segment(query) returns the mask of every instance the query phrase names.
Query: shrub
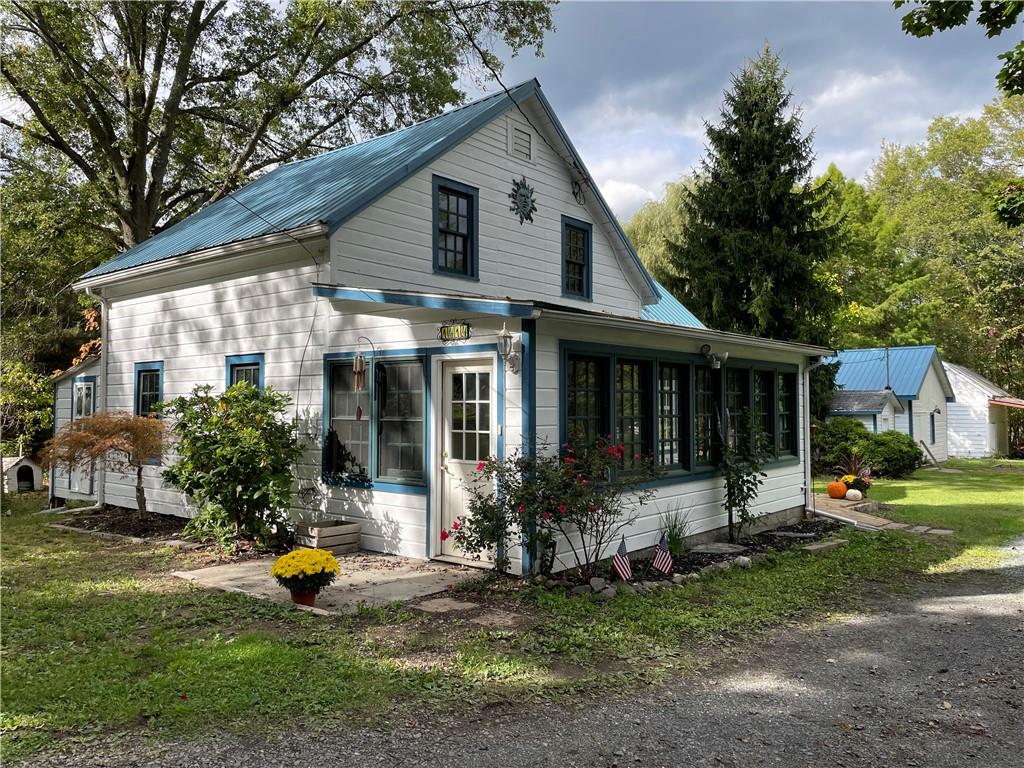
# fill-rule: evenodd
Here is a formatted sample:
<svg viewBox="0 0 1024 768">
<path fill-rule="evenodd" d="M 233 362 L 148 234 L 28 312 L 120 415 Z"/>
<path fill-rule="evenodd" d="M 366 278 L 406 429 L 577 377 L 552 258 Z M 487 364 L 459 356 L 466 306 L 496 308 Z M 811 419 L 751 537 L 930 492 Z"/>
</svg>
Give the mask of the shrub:
<svg viewBox="0 0 1024 768">
<path fill-rule="evenodd" d="M 758 429 L 749 412 L 744 411 L 740 419 L 743 434 L 751 436 L 746 439 L 740 439 L 724 447 L 718 465 L 723 477 L 724 491 L 724 506 L 727 513 L 730 542 L 736 542 L 739 538 L 743 528 L 753 520 L 751 506 L 756 499 L 767 475 L 762 469 L 771 455 L 772 447 L 770 439 L 762 430 Z"/>
<path fill-rule="evenodd" d="M 661 515 L 661 526 L 666 538 L 666 543 L 671 554 L 675 557 L 679 557 L 685 554 L 688 548 L 686 541 L 689 534 L 690 526 L 689 518 L 692 507 L 685 510 L 675 507 Z"/>
<path fill-rule="evenodd" d="M 34 371 L 25 362 L 5 360 L 0 371 L 0 440 L 3 444 L 3 456 L 31 453 L 38 444 L 36 440 L 51 428 L 53 413 L 53 390 L 49 377 Z"/>
<path fill-rule="evenodd" d="M 479 463 L 474 478 L 466 484 L 469 514 L 456 520 L 450 528 L 441 532 L 442 539 L 453 538 L 458 546 L 469 554 L 478 557 L 484 552 L 495 553 L 496 569 L 503 572 L 509 566 L 505 553 L 525 532 L 528 546 L 564 541 L 571 550 L 579 576 L 586 580 L 597 572 L 599 560 L 622 530 L 635 522 L 638 508 L 655 496 L 648 483 L 659 475 L 650 458 L 635 456 L 628 460 L 629 471 L 624 471 L 624 446 L 603 438 L 594 447 L 576 452 L 570 445 L 560 454 L 543 447 L 536 456 L 528 456 L 519 451 L 502 461 L 491 457 Z"/>
<path fill-rule="evenodd" d="M 855 419 L 847 417 L 834 417 L 818 424 L 812 435 L 812 450 L 814 471 L 819 474 L 827 474 L 832 472 L 834 467 L 844 462 L 849 455 L 858 452 L 861 444 L 872 435 L 863 424 Z"/>
<path fill-rule="evenodd" d="M 135 494 L 138 511 L 145 515 L 147 508 L 142 468 L 149 462 L 160 457 L 162 449 L 164 425 L 159 419 L 149 416 L 138 416 L 128 413 L 108 411 L 95 414 L 68 422 L 47 444 L 43 460 L 48 464 L 60 465 L 70 468 L 88 468 L 101 461 L 105 462 L 108 469 L 126 474 L 133 471 L 136 481 Z"/>
<path fill-rule="evenodd" d="M 871 434 L 861 447 L 865 461 L 873 468 L 875 475 L 891 478 L 903 478 L 922 465 L 922 453 L 913 438 L 906 434 L 894 431 Z"/>
<path fill-rule="evenodd" d="M 238 383 L 216 397 L 209 385 L 196 387 L 190 395 L 173 399 L 162 406 L 162 412 L 174 420 L 172 430 L 178 438 L 174 448 L 180 458 L 163 472 L 166 482 L 184 491 L 192 502 L 211 515 L 220 508 L 239 534 L 265 543 L 272 534 L 280 532 L 290 501 L 292 485 L 292 466 L 300 454 L 294 427 L 285 417 L 291 398 L 268 387 L 262 391 L 246 383 Z"/>
</svg>

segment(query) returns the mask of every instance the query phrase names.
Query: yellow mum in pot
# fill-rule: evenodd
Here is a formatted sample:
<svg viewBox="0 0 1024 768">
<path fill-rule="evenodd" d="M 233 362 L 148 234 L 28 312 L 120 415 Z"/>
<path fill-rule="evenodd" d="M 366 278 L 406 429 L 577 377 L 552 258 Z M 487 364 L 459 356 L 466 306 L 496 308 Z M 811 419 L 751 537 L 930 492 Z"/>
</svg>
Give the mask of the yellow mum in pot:
<svg viewBox="0 0 1024 768">
<path fill-rule="evenodd" d="M 312 605 L 317 594 L 325 587 L 331 584 L 340 572 L 339 562 L 330 551 L 316 549 L 297 549 L 278 558 L 273 565 L 270 572 L 280 585 L 290 591 L 294 602 L 306 605 Z"/>
</svg>

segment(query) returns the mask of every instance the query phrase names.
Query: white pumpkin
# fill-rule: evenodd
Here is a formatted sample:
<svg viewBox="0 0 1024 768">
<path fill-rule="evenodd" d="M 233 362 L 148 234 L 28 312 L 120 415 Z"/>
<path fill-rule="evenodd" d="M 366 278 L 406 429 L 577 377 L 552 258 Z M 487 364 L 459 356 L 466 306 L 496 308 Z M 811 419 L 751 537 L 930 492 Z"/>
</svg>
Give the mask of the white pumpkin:
<svg viewBox="0 0 1024 768">
<path fill-rule="evenodd" d="M 847 491 L 845 499 L 853 501 L 857 501 L 862 500 L 863 496 L 862 492 L 856 489 L 851 489 Z"/>
</svg>

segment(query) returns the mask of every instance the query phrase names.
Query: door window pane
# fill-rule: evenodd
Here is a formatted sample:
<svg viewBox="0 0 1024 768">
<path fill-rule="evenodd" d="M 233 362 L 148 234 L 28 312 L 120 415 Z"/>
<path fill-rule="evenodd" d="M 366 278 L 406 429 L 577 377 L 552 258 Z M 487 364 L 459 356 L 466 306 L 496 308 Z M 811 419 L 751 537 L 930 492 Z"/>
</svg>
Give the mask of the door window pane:
<svg viewBox="0 0 1024 768">
<path fill-rule="evenodd" d="M 450 405 L 451 413 L 448 444 L 449 458 L 453 460 L 478 461 L 486 459 L 490 454 L 491 399 L 489 381 L 489 373 L 459 372 L 450 372 L 452 397 Z"/>
</svg>

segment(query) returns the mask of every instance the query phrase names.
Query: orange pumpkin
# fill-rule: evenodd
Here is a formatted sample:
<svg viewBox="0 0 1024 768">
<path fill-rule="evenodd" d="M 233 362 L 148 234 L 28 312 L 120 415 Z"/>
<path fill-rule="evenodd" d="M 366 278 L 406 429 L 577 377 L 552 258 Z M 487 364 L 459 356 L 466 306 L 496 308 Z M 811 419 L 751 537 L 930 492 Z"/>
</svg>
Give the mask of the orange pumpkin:
<svg viewBox="0 0 1024 768">
<path fill-rule="evenodd" d="M 827 493 L 830 498 L 839 499 L 845 498 L 848 489 L 846 485 L 840 481 L 836 480 L 829 483 L 827 487 Z"/>
</svg>

